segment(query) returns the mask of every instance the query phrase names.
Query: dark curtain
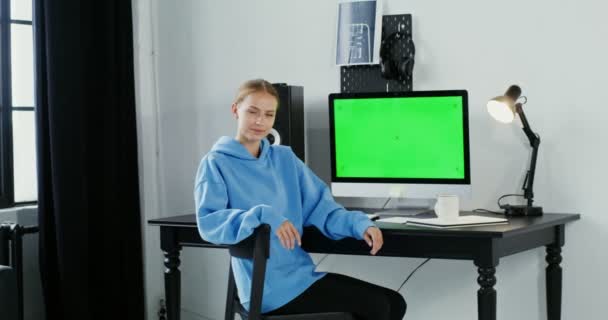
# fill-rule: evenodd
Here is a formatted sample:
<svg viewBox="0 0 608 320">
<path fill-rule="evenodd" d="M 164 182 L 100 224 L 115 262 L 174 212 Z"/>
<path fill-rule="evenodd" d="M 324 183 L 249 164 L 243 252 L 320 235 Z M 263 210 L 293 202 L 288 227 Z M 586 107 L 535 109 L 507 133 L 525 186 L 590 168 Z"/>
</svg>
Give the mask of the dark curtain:
<svg viewBox="0 0 608 320">
<path fill-rule="evenodd" d="M 40 244 L 40 265 L 47 319 L 144 319 L 144 298 L 141 219 L 139 203 L 133 55 L 131 0 L 82 1 L 78 0 L 34 0 L 35 55 L 36 63 L 36 110 Z"/>
</svg>

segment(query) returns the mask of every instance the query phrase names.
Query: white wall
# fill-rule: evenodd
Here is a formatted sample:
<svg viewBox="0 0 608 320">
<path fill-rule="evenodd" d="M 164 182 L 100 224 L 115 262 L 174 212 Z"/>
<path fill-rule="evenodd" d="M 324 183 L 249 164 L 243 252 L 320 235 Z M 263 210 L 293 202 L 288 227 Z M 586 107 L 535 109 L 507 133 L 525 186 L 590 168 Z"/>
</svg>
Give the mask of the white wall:
<svg viewBox="0 0 608 320">
<path fill-rule="evenodd" d="M 528 160 L 526 138 L 517 126 L 498 125 L 485 112 L 486 99 L 502 93 L 512 83 L 520 84 L 529 100 L 525 108 L 532 126 L 542 137 L 535 187 L 536 201 L 548 212 L 581 212 L 583 219 L 568 226 L 564 251 L 563 319 L 599 319 L 607 280 L 601 272 L 608 268 L 603 246 L 608 242 L 608 225 L 603 196 L 608 179 L 605 120 L 608 112 L 603 101 L 608 71 L 608 25 L 605 21 L 606 4 L 594 0 L 534 1 L 515 0 L 509 1 L 465 0 L 461 1 L 386 0 L 384 14 L 411 13 L 417 50 L 414 89 L 468 89 L 470 97 L 470 121 L 473 197 L 463 208 L 494 208 L 497 196 L 519 191 Z M 192 184 L 198 162 L 220 135 L 232 135 L 236 128 L 228 109 L 237 86 L 246 79 L 257 77 L 304 86 L 305 98 L 308 164 L 326 181 L 329 175 L 327 107 L 327 93 L 339 92 L 339 69 L 333 66 L 337 1 L 317 0 L 212 1 L 208 0 L 133 0 L 136 18 L 136 54 L 139 58 L 138 101 L 144 210 L 148 219 L 193 211 Z M 476 312 L 477 274 L 472 262 L 433 260 L 423 267 L 401 291 L 410 305 L 406 319 L 473 319 Z M 540 249 L 502 259 L 497 269 L 498 319 L 545 319 L 544 276 L 544 250 Z M 223 313 L 228 256 L 220 250 L 184 249 L 182 257 L 182 303 L 184 319 L 221 319 Z M 395 290 L 421 259 L 331 256 L 323 261 L 321 269 L 350 274 Z M 149 311 L 153 313 L 162 291 L 162 260 L 155 228 L 146 226 L 147 287 Z"/>
</svg>

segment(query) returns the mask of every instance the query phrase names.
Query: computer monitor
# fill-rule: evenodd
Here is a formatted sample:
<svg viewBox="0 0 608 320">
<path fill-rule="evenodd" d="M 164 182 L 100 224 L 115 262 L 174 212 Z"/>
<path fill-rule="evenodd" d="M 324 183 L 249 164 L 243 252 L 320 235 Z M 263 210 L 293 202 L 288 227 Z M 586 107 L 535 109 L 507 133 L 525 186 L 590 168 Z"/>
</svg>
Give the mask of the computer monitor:
<svg viewBox="0 0 608 320">
<path fill-rule="evenodd" d="M 329 95 L 330 142 L 331 162 L 331 188 L 333 196 L 352 197 L 386 197 L 406 199 L 434 199 L 439 194 L 455 194 L 465 198 L 470 196 L 471 183 L 470 174 L 468 121 L 468 96 L 466 90 L 452 90 L 448 91 L 427 91 L 367 93 L 342 93 Z M 408 201 L 401 201 L 406 207 Z"/>
</svg>

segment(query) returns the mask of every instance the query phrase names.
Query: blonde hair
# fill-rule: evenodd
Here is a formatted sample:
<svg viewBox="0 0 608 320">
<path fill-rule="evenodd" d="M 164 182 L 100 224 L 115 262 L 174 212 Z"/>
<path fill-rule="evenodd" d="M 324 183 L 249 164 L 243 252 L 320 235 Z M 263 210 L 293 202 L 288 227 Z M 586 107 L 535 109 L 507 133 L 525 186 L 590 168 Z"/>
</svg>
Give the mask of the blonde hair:
<svg viewBox="0 0 608 320">
<path fill-rule="evenodd" d="M 276 99 L 277 103 L 277 110 L 278 108 L 279 97 L 278 93 L 271 83 L 263 79 L 253 79 L 247 81 L 240 86 L 235 97 L 234 104 L 238 104 L 244 100 L 247 96 L 253 93 L 260 92 L 265 92 L 271 95 Z"/>
</svg>

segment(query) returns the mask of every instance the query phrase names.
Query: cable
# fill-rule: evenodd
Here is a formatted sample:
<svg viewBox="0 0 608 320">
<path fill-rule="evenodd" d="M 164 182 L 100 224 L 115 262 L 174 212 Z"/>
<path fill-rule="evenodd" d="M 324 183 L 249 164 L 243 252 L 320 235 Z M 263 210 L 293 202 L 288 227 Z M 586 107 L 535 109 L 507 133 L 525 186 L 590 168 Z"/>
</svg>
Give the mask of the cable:
<svg viewBox="0 0 608 320">
<path fill-rule="evenodd" d="M 524 195 L 520 194 L 505 194 L 498 198 L 497 203 L 498 207 L 502 209 L 506 208 L 505 207 L 505 205 L 501 205 L 500 200 L 501 200 L 506 197 L 516 197 L 514 196 L 520 197 L 524 197 Z"/>
<path fill-rule="evenodd" d="M 382 207 L 382 209 L 385 209 L 386 205 L 388 204 L 391 199 L 391 197 L 388 197 L 386 201 Z"/>
<path fill-rule="evenodd" d="M 322 257 L 316 265 L 316 267 L 320 267 L 319 266 L 322 262 L 323 260 L 329 256 L 329 254 L 326 254 L 323 258 Z"/>
<path fill-rule="evenodd" d="M 427 259 L 415 268 L 408 276 L 401 285 L 397 291 L 398 293 L 402 288 L 413 275 L 417 270 L 429 261 L 431 260 L 431 258 L 427 258 Z"/>
<path fill-rule="evenodd" d="M 504 212 L 494 211 L 486 209 L 480 208 L 476 208 L 478 209 L 474 209 L 473 212 L 482 213 L 489 213 L 501 215 L 504 215 Z"/>
<path fill-rule="evenodd" d="M 192 310 L 187 309 L 182 307 L 181 310 L 192 315 L 197 316 L 202 319 L 209 320 L 211 320 L 211 318 L 209 318 L 203 315 Z"/>
<path fill-rule="evenodd" d="M 497 204 L 500 209 L 505 209 L 510 205 L 506 204 L 501 204 L 501 200 L 507 197 L 524 197 L 524 195 L 520 194 L 507 194 L 500 196 L 497 201 Z M 484 213 L 490 213 L 494 214 L 503 215 L 506 213 L 504 212 L 495 211 L 491 210 L 482 208 L 478 208 L 473 210 L 473 212 Z"/>
</svg>

